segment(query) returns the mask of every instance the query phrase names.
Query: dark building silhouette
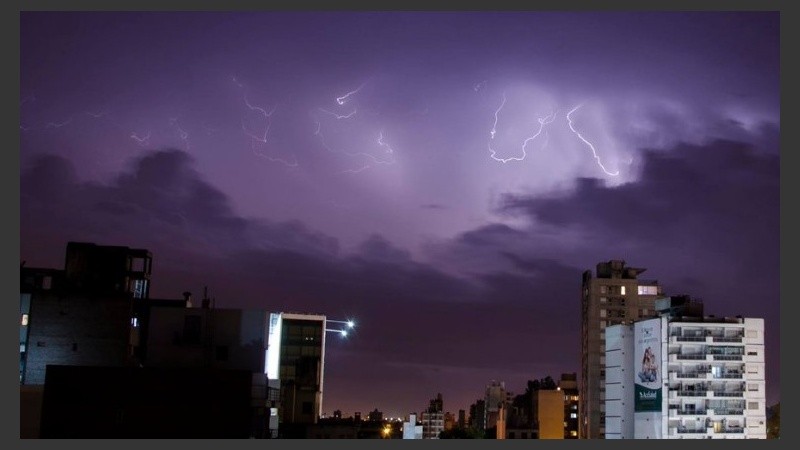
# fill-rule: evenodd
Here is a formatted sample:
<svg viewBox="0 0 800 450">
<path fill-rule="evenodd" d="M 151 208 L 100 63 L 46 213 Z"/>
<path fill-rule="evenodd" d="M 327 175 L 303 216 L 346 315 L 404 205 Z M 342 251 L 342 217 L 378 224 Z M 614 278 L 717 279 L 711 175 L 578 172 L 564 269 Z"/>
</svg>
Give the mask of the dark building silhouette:
<svg viewBox="0 0 800 450">
<path fill-rule="evenodd" d="M 57 366 L 48 366 L 42 409 L 41 438 L 212 438 L 225 439 L 250 437 L 251 426 L 251 372 L 244 370 L 214 370 L 119 367 Z"/>
</svg>

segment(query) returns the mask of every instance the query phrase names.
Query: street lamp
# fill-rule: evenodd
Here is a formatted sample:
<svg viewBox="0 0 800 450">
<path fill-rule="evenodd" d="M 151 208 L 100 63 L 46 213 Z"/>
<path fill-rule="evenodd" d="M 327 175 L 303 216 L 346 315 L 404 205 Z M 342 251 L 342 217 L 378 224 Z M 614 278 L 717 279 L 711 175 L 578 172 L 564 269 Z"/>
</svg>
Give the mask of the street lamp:
<svg viewBox="0 0 800 450">
<path fill-rule="evenodd" d="M 347 337 L 348 332 L 347 330 L 355 327 L 355 323 L 353 320 L 349 320 L 345 321 L 337 320 L 326 319 L 326 323 L 329 322 L 345 324 L 347 329 L 335 329 L 325 328 L 325 332 L 333 332 L 341 334 L 342 337 Z"/>
</svg>

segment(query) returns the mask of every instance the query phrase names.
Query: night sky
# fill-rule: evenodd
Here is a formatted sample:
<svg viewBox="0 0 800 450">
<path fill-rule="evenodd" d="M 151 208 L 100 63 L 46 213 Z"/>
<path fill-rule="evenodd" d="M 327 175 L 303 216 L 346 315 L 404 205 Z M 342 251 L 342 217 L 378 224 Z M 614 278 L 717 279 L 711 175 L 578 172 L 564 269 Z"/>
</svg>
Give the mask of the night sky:
<svg viewBox="0 0 800 450">
<path fill-rule="evenodd" d="M 492 380 L 504 381 L 509 390 L 522 394 L 526 380 L 580 371 L 580 289 L 582 272 L 613 258 L 647 269 L 642 278 L 659 280 L 667 294 L 688 294 L 703 299 L 707 314 L 765 318 L 768 404 L 779 402 L 779 215 L 779 13 L 336 12 L 154 13 L 20 12 L 20 259 L 29 267 L 62 267 L 67 240 L 146 248 L 154 254 L 152 298 L 180 298 L 187 289 L 199 298 L 205 285 L 219 307 L 322 313 L 336 320 L 355 319 L 358 327 L 347 339 L 328 333 L 323 412 L 366 413 L 376 408 L 393 417 L 420 411 L 440 392 L 447 412 L 468 409 Z"/>
</svg>

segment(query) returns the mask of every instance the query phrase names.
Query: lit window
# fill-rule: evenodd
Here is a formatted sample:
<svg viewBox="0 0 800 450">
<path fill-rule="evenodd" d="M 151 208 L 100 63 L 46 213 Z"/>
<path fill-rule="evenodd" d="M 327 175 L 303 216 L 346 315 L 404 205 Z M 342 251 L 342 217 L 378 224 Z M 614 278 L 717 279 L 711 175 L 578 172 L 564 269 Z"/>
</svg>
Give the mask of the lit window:
<svg viewBox="0 0 800 450">
<path fill-rule="evenodd" d="M 570 435 L 574 437 L 577 436 L 577 431 L 573 430 L 571 430 L 570 433 Z"/>
<path fill-rule="evenodd" d="M 606 303 L 607 301 L 607 297 L 600 297 L 599 301 L 601 302 L 599 303 Z"/>
<path fill-rule="evenodd" d="M 621 295 L 626 295 L 626 287 L 621 285 L 620 290 Z"/>
<path fill-rule="evenodd" d="M 21 321 L 21 326 L 27 326 L 28 324 L 29 317 L 28 314 L 22 314 Z"/>
<path fill-rule="evenodd" d="M 570 413 L 570 418 L 576 419 L 577 418 L 577 414 L 575 413 Z"/>
<path fill-rule="evenodd" d="M 608 287 L 604 285 L 601 285 L 600 288 L 600 292 L 604 294 L 608 292 Z"/>
<path fill-rule="evenodd" d="M 138 327 L 138 318 L 134 317 L 131 320 L 131 326 L 135 328 Z"/>
<path fill-rule="evenodd" d="M 601 322 L 600 320 L 600 328 L 602 329 L 606 328 L 606 321 L 602 320 Z"/>
<path fill-rule="evenodd" d="M 600 312 L 600 317 L 603 318 L 607 317 L 607 311 L 605 309 L 601 309 Z"/>
</svg>

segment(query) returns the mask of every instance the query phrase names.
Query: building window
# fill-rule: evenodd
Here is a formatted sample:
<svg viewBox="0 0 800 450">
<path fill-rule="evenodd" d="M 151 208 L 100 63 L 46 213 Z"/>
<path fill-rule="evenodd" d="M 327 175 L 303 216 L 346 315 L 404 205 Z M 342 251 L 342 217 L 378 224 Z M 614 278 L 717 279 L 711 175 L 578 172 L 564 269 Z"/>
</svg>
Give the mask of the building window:
<svg viewBox="0 0 800 450">
<path fill-rule="evenodd" d="M 577 414 L 575 413 L 570 413 L 570 418 L 575 419 L 577 418 Z"/>
<path fill-rule="evenodd" d="M 752 410 L 756 410 L 759 409 L 759 402 L 748 402 L 748 409 Z"/>
<path fill-rule="evenodd" d="M 604 294 L 608 293 L 608 286 L 602 285 L 600 287 L 600 293 Z"/>
<path fill-rule="evenodd" d="M 748 384 L 748 391 L 758 391 L 759 389 L 759 388 L 758 384 L 750 383 L 752 384 Z"/>
<path fill-rule="evenodd" d="M 21 321 L 21 326 L 28 326 L 29 316 L 28 314 L 22 314 Z"/>
<path fill-rule="evenodd" d="M 620 294 L 622 295 L 626 295 L 626 286 L 621 286 L 620 289 Z"/>
<path fill-rule="evenodd" d="M 752 356 L 757 356 L 758 354 L 758 352 L 756 351 L 749 351 L 748 350 L 747 355 Z"/>
<path fill-rule="evenodd" d="M 599 299 L 600 303 L 607 303 L 607 297 L 600 297 Z"/>
<path fill-rule="evenodd" d="M 603 318 L 607 317 L 607 313 L 606 309 L 600 309 L 600 317 Z"/>
<path fill-rule="evenodd" d="M 606 328 L 606 322 L 605 320 L 601 320 L 600 323 L 600 328 L 602 329 Z"/>
</svg>

